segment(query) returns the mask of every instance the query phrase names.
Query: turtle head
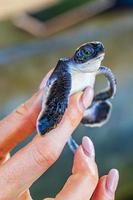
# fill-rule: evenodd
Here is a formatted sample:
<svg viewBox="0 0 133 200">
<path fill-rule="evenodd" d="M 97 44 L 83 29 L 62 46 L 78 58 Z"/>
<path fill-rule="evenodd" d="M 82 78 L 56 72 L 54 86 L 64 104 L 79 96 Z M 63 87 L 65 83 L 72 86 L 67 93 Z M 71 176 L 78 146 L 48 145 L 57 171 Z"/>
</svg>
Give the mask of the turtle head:
<svg viewBox="0 0 133 200">
<path fill-rule="evenodd" d="M 104 49 L 104 47 L 102 43 L 97 41 L 92 41 L 94 42 L 89 42 L 84 44 L 77 49 L 73 57 L 74 67 L 75 69 L 79 69 L 80 71 L 87 72 L 92 72 L 97 71 L 100 66 L 105 54 Z"/>
</svg>

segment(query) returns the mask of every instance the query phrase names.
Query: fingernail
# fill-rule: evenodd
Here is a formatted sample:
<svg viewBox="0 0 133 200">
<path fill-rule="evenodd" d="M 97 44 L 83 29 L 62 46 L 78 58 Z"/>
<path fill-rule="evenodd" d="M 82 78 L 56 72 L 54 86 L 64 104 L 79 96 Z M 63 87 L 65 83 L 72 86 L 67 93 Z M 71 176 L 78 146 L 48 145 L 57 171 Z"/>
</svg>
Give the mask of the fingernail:
<svg viewBox="0 0 133 200">
<path fill-rule="evenodd" d="M 107 176 L 106 183 L 106 188 L 108 193 L 114 194 L 116 190 L 118 184 L 119 178 L 119 173 L 117 169 L 111 169 L 108 174 Z"/>
<path fill-rule="evenodd" d="M 46 83 L 46 79 L 45 76 L 41 82 L 41 85 L 40 83 L 39 89 L 43 89 L 41 88 L 45 87 Z"/>
<path fill-rule="evenodd" d="M 82 147 L 84 151 L 84 152 L 88 157 L 95 158 L 95 151 L 93 143 L 89 137 L 85 136 L 84 136 L 82 140 Z"/>
<path fill-rule="evenodd" d="M 39 89 L 43 89 L 46 85 L 47 81 L 49 77 L 48 75 L 50 74 L 47 74 L 42 80 L 40 85 L 39 88 Z"/>
<path fill-rule="evenodd" d="M 47 76 L 46 74 L 44 78 L 43 78 L 39 87 L 39 89 L 41 89 L 45 87 L 47 81 L 51 74 L 53 70 L 54 69 L 50 70 L 47 74 Z"/>
<path fill-rule="evenodd" d="M 93 99 L 93 97 L 94 93 L 92 88 L 91 87 L 87 87 L 84 92 L 82 96 L 82 103 L 85 110 L 89 107 Z"/>
</svg>

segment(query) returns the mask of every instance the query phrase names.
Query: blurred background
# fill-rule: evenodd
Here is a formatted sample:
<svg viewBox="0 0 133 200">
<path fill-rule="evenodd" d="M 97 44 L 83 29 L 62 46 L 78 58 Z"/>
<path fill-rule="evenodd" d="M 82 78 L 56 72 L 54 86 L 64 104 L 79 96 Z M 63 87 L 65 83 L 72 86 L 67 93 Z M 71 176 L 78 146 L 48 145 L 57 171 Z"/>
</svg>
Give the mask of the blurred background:
<svg viewBox="0 0 133 200">
<path fill-rule="evenodd" d="M 87 128 L 81 125 L 78 128 L 74 133 L 75 140 L 80 143 L 83 135 L 88 135 L 94 142 L 96 149 L 96 157 L 99 168 L 100 175 L 106 174 L 110 168 L 117 168 L 120 172 L 120 181 L 116 199 L 119 200 L 133 200 L 133 105 L 133 28 L 133 0 L 41 0 L 31 0 L 27 1 L 11 0 L 0 0 L 0 89 L 1 93 L 0 98 L 0 117 L 2 118 L 9 114 L 13 109 L 31 96 L 37 89 L 43 77 L 51 68 L 56 66 L 58 59 L 62 57 L 71 56 L 78 46 L 85 42 L 93 40 L 98 40 L 104 43 L 106 50 L 106 55 L 103 64 L 110 67 L 116 75 L 118 84 L 117 93 L 116 97 L 113 101 L 113 109 L 111 118 L 107 124 L 101 128 Z M 60 158 L 53 167 L 50 168 L 31 188 L 31 194 L 33 199 L 40 200 L 46 197 L 55 195 L 62 187 L 67 178 L 71 174 L 71 169 L 73 156 L 69 149 L 67 144 Z M 103 88 L 106 84 L 105 80 L 102 76 L 98 76 L 96 82 L 96 90 Z M 13 153 L 30 141 L 35 133 L 31 137 L 17 146 L 12 153 Z"/>
</svg>

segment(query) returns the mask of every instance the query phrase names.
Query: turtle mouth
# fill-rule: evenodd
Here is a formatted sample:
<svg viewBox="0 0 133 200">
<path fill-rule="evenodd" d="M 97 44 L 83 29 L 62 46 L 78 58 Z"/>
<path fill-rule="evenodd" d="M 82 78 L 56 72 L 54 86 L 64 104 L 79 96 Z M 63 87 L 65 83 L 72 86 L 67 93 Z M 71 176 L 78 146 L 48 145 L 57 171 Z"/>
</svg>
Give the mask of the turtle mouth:
<svg viewBox="0 0 133 200">
<path fill-rule="evenodd" d="M 79 70 L 85 73 L 89 73 L 97 71 L 99 68 L 103 59 L 104 59 L 105 53 L 103 52 L 101 53 L 96 57 L 90 60 L 85 64 L 82 64 L 85 66 Z"/>
<path fill-rule="evenodd" d="M 103 60 L 105 55 L 105 53 L 102 53 L 98 55 L 94 60 L 97 60 L 95 61 L 99 60 Z"/>
<path fill-rule="evenodd" d="M 99 53 L 98 54 L 98 55 L 84 63 L 76 63 L 75 65 L 75 60 L 72 60 L 70 63 L 71 66 L 74 71 L 77 71 L 78 70 L 83 73 L 89 73 L 97 71 L 99 68 L 103 59 L 104 59 L 105 53 L 106 52 L 101 52 Z"/>
</svg>

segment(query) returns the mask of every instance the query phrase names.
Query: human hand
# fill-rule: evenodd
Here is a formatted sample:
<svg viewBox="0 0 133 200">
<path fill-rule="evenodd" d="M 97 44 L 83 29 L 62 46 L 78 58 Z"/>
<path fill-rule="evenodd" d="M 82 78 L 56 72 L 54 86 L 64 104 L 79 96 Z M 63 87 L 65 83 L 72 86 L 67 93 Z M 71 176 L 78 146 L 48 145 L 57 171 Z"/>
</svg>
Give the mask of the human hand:
<svg viewBox="0 0 133 200">
<path fill-rule="evenodd" d="M 61 122 L 57 127 L 57 128 L 51 131 L 43 137 L 37 135 L 28 145 L 17 152 L 13 157 L 9 158 L 9 152 L 20 142 L 30 135 L 35 129 L 35 123 L 41 107 L 41 101 L 43 93 L 43 89 L 40 89 L 33 97 L 4 119 L 0 121 L 0 164 L 1 162 L 0 171 L 0 200 L 30 200 L 31 198 L 28 190 L 31 185 L 59 158 L 65 144 L 72 133 L 82 119 L 85 108 L 89 106 L 93 98 L 93 91 L 91 88 L 87 88 L 84 92 L 77 93 L 71 97 L 68 108 Z M 72 174 L 68 179 L 64 187 L 54 199 L 57 200 L 88 200 L 92 197 L 93 200 L 113 200 L 118 180 L 118 172 L 115 170 L 110 171 L 109 175 L 102 177 L 99 181 L 97 166 L 95 162 L 95 154 L 93 145 L 89 138 L 84 137 L 81 144 L 76 151 L 72 170 Z M 44 86 L 47 78 L 43 82 Z"/>
</svg>

